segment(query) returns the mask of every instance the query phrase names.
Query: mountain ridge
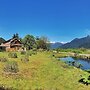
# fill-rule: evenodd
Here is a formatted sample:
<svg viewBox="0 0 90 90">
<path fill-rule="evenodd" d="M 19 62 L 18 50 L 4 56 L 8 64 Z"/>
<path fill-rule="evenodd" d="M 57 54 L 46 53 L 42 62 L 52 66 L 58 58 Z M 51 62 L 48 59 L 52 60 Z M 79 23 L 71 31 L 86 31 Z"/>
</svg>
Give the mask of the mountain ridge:
<svg viewBox="0 0 90 90">
<path fill-rule="evenodd" d="M 76 38 L 72 40 L 72 41 L 65 44 L 59 47 L 62 48 L 83 48 L 81 47 L 86 48 L 90 48 L 90 35 L 87 36 L 82 38 Z"/>
<path fill-rule="evenodd" d="M 63 45 L 64 44 L 60 42 L 56 42 L 52 43 L 51 41 L 50 45 L 51 49 L 59 48 L 59 47 Z"/>
</svg>

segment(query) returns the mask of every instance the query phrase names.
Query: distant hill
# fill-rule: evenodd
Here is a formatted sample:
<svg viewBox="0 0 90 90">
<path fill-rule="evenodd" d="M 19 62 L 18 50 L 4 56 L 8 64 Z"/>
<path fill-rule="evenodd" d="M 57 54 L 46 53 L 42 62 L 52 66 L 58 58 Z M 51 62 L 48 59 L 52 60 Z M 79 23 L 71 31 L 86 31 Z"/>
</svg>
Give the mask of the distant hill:
<svg viewBox="0 0 90 90">
<path fill-rule="evenodd" d="M 4 38 L 0 37 L 0 44 L 6 41 Z"/>
<path fill-rule="evenodd" d="M 63 45 L 63 44 L 59 42 L 54 42 L 56 43 L 50 43 L 51 48 L 53 49 L 58 48 Z"/>
<path fill-rule="evenodd" d="M 90 42 L 86 43 L 85 43 L 79 46 L 79 48 L 83 47 L 86 48 L 90 48 Z"/>
<path fill-rule="evenodd" d="M 60 47 L 62 48 L 82 48 L 80 47 L 86 48 L 90 48 L 90 36 L 88 35 L 87 37 L 81 38 L 76 38 L 70 42 L 65 44 Z"/>
</svg>

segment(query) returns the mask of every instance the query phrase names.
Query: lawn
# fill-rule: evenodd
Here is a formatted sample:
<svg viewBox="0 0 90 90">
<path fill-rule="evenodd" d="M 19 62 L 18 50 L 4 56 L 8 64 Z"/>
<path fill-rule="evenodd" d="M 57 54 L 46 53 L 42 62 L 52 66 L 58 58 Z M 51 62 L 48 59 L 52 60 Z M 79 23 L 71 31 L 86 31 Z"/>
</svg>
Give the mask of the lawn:
<svg viewBox="0 0 90 90">
<path fill-rule="evenodd" d="M 79 69 L 67 65 L 63 62 L 62 61 L 58 61 L 55 57 L 53 57 L 51 52 L 47 52 L 43 51 L 45 52 L 39 52 L 35 55 L 33 55 L 29 56 L 29 62 L 22 62 L 21 59 L 24 55 L 21 55 L 20 52 L 17 52 L 17 54 L 18 58 L 9 58 L 8 56 L 8 52 L 0 52 L 0 57 L 4 57 L 3 56 L 7 58 L 9 62 L 10 61 L 16 61 L 18 64 L 19 72 L 15 74 L 16 73 L 8 73 L 4 72 L 3 67 L 4 69 L 4 67 L 7 62 L 0 62 L 0 86 L 4 86 L 6 88 L 12 88 L 14 90 L 90 90 L 90 86 L 89 85 L 87 86 L 78 82 L 78 80 L 82 79 L 81 78 L 81 75 L 88 75 L 88 73 Z"/>
</svg>

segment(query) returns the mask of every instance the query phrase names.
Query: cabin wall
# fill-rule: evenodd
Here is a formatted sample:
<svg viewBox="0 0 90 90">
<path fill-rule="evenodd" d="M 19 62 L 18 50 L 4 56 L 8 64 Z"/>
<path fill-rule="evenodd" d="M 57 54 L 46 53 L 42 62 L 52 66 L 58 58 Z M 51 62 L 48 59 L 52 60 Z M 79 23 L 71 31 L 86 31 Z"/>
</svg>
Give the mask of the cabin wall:
<svg viewBox="0 0 90 90">
<path fill-rule="evenodd" d="M 0 51 L 5 51 L 6 49 L 6 47 L 0 47 Z"/>
<path fill-rule="evenodd" d="M 18 51 L 22 48 L 20 47 L 13 47 L 9 48 L 6 48 L 6 51 Z"/>
<path fill-rule="evenodd" d="M 22 44 L 19 40 L 15 38 L 16 39 L 11 39 L 6 42 L 1 44 L 0 46 L 3 47 L 5 47 L 5 50 L 8 51 L 20 51 L 22 48 Z"/>
</svg>

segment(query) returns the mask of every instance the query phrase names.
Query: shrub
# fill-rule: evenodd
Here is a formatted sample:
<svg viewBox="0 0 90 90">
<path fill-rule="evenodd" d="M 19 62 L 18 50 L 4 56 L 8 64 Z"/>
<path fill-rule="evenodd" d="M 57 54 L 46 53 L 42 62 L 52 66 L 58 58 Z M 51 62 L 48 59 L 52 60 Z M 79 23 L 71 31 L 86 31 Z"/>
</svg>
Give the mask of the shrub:
<svg viewBox="0 0 90 90">
<path fill-rule="evenodd" d="M 0 57 L 0 62 L 6 62 L 7 60 L 8 59 L 4 57 Z"/>
<path fill-rule="evenodd" d="M 27 56 L 25 56 L 21 58 L 21 61 L 24 62 L 28 62 L 29 61 L 29 57 Z"/>
<path fill-rule="evenodd" d="M 86 85 L 90 85 L 90 75 L 88 76 L 89 75 L 86 75 L 82 76 L 82 78 L 78 81 L 81 83 Z"/>
<path fill-rule="evenodd" d="M 0 90 L 15 90 L 13 88 L 5 87 L 5 85 L 0 85 Z"/>
<path fill-rule="evenodd" d="M 29 52 L 28 50 L 26 54 L 29 56 L 38 54 L 37 53 L 37 51 L 34 51 L 30 50 Z"/>
<path fill-rule="evenodd" d="M 26 53 L 26 51 L 21 51 L 21 55 L 25 55 Z"/>
<path fill-rule="evenodd" d="M 37 48 L 33 48 L 33 51 L 37 51 Z"/>
<path fill-rule="evenodd" d="M 77 57 L 79 55 L 76 53 L 75 52 L 74 57 Z"/>
<path fill-rule="evenodd" d="M 8 54 L 9 58 L 17 58 L 17 53 L 11 52 Z"/>
<path fill-rule="evenodd" d="M 33 51 L 32 54 L 35 55 L 38 53 L 35 51 Z"/>
<path fill-rule="evenodd" d="M 33 54 L 29 51 L 27 51 L 26 55 L 29 56 L 31 56 Z"/>
<path fill-rule="evenodd" d="M 15 61 L 9 61 L 9 63 L 8 61 L 4 67 L 4 71 L 6 72 L 17 73 L 19 71 L 17 62 Z"/>
</svg>

